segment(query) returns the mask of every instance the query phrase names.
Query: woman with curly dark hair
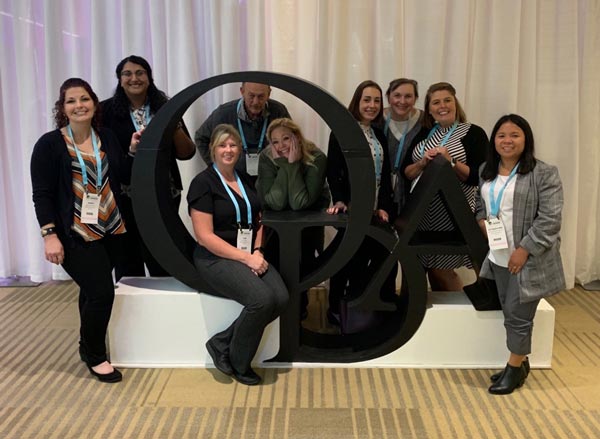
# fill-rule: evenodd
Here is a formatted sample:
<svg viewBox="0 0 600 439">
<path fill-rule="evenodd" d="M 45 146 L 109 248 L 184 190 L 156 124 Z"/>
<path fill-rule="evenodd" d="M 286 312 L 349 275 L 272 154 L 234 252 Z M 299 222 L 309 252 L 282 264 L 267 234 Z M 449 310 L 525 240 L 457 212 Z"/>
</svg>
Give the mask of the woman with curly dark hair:
<svg viewBox="0 0 600 439">
<path fill-rule="evenodd" d="M 99 100 L 89 84 L 80 78 L 70 78 L 63 83 L 54 109 L 56 129 L 43 135 L 35 144 L 31 160 L 31 173 L 34 207 L 44 241 L 45 257 L 50 262 L 62 266 L 80 288 L 79 300 L 80 330 L 79 354 L 93 375 L 103 382 L 119 382 L 123 375 L 108 362 L 105 338 L 114 298 L 112 271 L 120 254 L 125 228 L 118 202 L 121 184 L 129 182 L 131 166 L 112 132 L 98 127 Z M 131 136 L 128 147 L 132 152 L 136 151 L 139 135 Z"/>
<path fill-rule="evenodd" d="M 143 58 L 134 54 L 123 59 L 116 67 L 116 74 L 118 81 L 113 97 L 102 102 L 103 118 L 103 125 L 114 131 L 124 152 L 128 152 L 129 140 L 134 132 L 142 133 L 154 115 L 168 100 L 166 94 L 157 88 L 154 82 L 151 65 Z M 122 213 L 128 229 L 126 253 L 122 261 L 116 268 L 117 279 L 123 276 L 145 276 L 144 263 L 151 276 L 168 276 L 167 272 L 162 268 L 150 253 L 141 239 L 133 212 L 128 188 L 124 188 Z M 195 154 L 195 147 L 184 124 L 181 120 L 173 136 L 171 147 L 170 192 L 173 210 L 178 211 L 181 197 L 182 183 L 176 160 L 188 160 Z"/>
</svg>

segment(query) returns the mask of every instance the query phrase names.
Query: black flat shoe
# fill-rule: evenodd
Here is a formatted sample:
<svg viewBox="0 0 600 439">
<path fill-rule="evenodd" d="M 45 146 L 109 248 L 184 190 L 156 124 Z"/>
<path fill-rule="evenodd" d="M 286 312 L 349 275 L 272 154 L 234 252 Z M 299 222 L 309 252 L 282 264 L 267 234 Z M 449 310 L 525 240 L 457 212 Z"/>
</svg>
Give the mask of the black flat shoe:
<svg viewBox="0 0 600 439">
<path fill-rule="evenodd" d="M 234 372 L 227 355 L 220 352 L 215 348 L 209 340 L 205 345 L 207 350 L 213 361 L 214 366 L 221 372 L 226 375 L 231 376 Z"/>
<path fill-rule="evenodd" d="M 246 385 L 251 386 L 259 384 L 263 379 L 252 369 L 248 367 L 248 370 L 243 374 L 233 370 L 233 378 L 240 383 Z"/>
<path fill-rule="evenodd" d="M 101 374 L 94 371 L 90 365 L 87 365 L 88 369 L 93 376 L 97 377 L 99 381 L 107 383 L 114 383 L 122 381 L 122 375 L 120 371 L 113 367 L 113 372 L 106 374 Z"/>
<path fill-rule="evenodd" d="M 530 365 L 528 357 L 526 357 L 522 363 L 525 369 L 526 374 L 526 378 L 529 374 L 530 370 Z M 491 382 L 493 383 L 497 381 L 501 376 L 504 371 L 501 371 L 494 374 L 490 377 Z"/>
<path fill-rule="evenodd" d="M 516 389 L 521 387 L 524 383 L 526 376 L 525 368 L 522 363 L 521 366 L 517 367 L 507 364 L 499 379 L 488 388 L 489 393 L 499 395 L 510 394 Z"/>
</svg>

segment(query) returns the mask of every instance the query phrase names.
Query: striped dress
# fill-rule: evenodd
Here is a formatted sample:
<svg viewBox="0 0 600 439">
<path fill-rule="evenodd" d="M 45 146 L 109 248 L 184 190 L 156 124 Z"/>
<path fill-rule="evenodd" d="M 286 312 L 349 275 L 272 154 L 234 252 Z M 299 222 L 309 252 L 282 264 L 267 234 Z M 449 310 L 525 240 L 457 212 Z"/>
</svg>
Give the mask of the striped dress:
<svg viewBox="0 0 600 439">
<path fill-rule="evenodd" d="M 429 206 L 425 215 L 418 227 L 419 231 L 455 231 L 454 225 L 439 194 L 436 194 Z M 425 268 L 450 269 L 458 268 L 462 266 L 472 267 L 470 259 L 467 255 L 423 255 L 419 257 Z M 449 154 L 459 162 L 467 164 L 467 156 L 463 140 L 471 127 L 471 123 L 460 123 L 454 131 L 444 146 L 448 149 Z M 422 159 L 425 151 L 438 147 L 451 127 L 438 129 L 429 140 L 423 140 L 414 148 L 412 156 L 413 164 Z M 477 186 L 473 186 L 460 182 L 461 188 L 473 213 L 475 209 L 475 197 Z"/>
<path fill-rule="evenodd" d="M 116 203 L 115 198 L 110 186 L 108 169 L 109 165 L 108 159 L 104 151 L 100 150 L 100 157 L 102 161 L 102 186 L 99 190 L 101 195 L 98 219 L 98 224 L 85 224 L 81 222 L 81 211 L 84 189 L 81 167 L 75 151 L 75 147 L 68 136 L 63 135 L 67 145 L 68 152 L 72 160 L 71 164 L 72 170 L 72 187 L 75 198 L 74 215 L 74 220 L 71 228 L 74 233 L 86 241 L 94 241 L 111 234 L 121 234 L 126 232 L 125 226 Z M 97 167 L 94 153 L 80 152 L 86 167 L 88 180 L 87 187 L 88 193 L 94 194 L 98 192 L 96 187 L 97 175 Z"/>
</svg>

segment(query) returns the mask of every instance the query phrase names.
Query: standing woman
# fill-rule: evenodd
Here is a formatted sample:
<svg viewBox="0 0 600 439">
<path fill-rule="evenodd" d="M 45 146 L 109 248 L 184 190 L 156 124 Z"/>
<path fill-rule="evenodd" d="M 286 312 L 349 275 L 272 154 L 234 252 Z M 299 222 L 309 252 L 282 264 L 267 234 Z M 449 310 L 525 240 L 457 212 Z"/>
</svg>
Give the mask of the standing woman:
<svg viewBox="0 0 600 439">
<path fill-rule="evenodd" d="M 194 231 L 198 244 L 194 253 L 194 263 L 200 275 L 209 286 L 207 293 L 232 299 L 245 306 L 240 315 L 227 329 L 215 335 L 205 345 L 217 369 L 228 375 L 232 375 L 238 382 L 248 385 L 260 384 L 261 378 L 251 367 L 251 362 L 255 355 L 266 326 L 283 312 L 288 300 L 288 292 L 278 272 L 267 263 L 261 250 L 263 243 L 263 228 L 260 222 L 260 202 L 253 185 L 251 177 L 243 171 L 234 170 L 242 152 L 241 139 L 237 131 L 232 125 L 222 124 L 216 126 L 212 134 L 209 148 L 213 164 L 193 179 L 187 196 L 188 204 Z"/>
<path fill-rule="evenodd" d="M 471 209 L 475 210 L 475 195 L 478 183 L 478 169 L 484 158 L 488 140 L 485 132 L 481 127 L 467 122 L 465 114 L 456 96 L 456 91 L 450 83 L 440 82 L 430 86 L 427 92 L 425 103 L 424 127 L 429 130 L 427 138 L 416 144 L 408 157 L 412 159 L 405 167 L 405 175 L 410 180 L 416 180 L 436 156 L 440 155 L 450 162 Z M 469 257 L 461 255 L 425 255 L 419 257 L 428 274 L 432 290 L 443 291 L 462 291 L 462 282 L 454 269 L 464 266 L 472 268 Z M 418 229 L 432 233 L 454 231 L 455 227 L 438 193 L 432 201 Z"/>
<path fill-rule="evenodd" d="M 495 280 L 503 312 L 510 356 L 504 371 L 492 377 L 493 383 L 489 389 L 491 394 L 507 394 L 522 386 L 529 372 L 529 363 L 526 356 L 531 352 L 533 320 L 540 299 L 555 294 L 566 287 L 560 252 L 560 234 L 563 199 L 562 185 L 557 168 L 536 159 L 534 155 L 534 137 L 529 123 L 521 116 L 510 114 L 500 118 L 493 129 L 486 162 L 481 168 L 481 176 L 477 201 L 477 219 L 490 244 L 490 251 L 482 266 L 480 276 Z"/>
<path fill-rule="evenodd" d="M 267 130 L 267 138 L 269 145 L 259 156 L 257 187 L 258 194 L 265 209 L 277 211 L 288 210 L 316 210 L 328 208 L 330 201 L 329 190 L 325 182 L 327 157 L 316 145 L 304 137 L 299 126 L 289 118 L 280 118 L 272 121 Z M 301 276 L 317 268 L 315 254 L 322 252 L 324 243 L 324 227 L 309 227 L 302 231 L 301 258 Z M 272 233 L 267 242 L 266 250 L 271 262 L 278 261 L 279 251 L 279 240 L 276 234 Z M 308 296 L 305 290 L 301 296 L 301 317 L 305 318 L 307 314 Z"/>
<path fill-rule="evenodd" d="M 117 203 L 121 183 L 128 183 L 129 167 L 113 132 L 98 127 L 98 99 L 88 83 L 78 78 L 70 78 L 63 83 L 54 110 L 56 129 L 43 135 L 35 144 L 31 160 L 31 172 L 34 206 L 44 242 L 46 260 L 62 266 L 80 288 L 79 298 L 80 328 L 79 353 L 91 373 L 102 382 L 117 382 L 122 380 L 122 374 L 108 362 L 105 339 L 114 299 L 114 287 L 112 272 L 122 247 L 122 234 L 126 232 Z M 139 139 L 130 139 L 131 148 L 134 152 Z"/>
<path fill-rule="evenodd" d="M 387 152 L 387 141 L 382 131 L 375 127 L 383 121 L 382 91 L 379 85 L 373 81 L 367 80 L 359 84 L 355 91 L 348 108 L 357 121 L 369 144 L 375 169 L 375 204 L 373 208 L 373 219 L 379 222 L 388 223 L 392 205 L 392 195 L 389 160 Z M 373 261 L 371 266 L 376 267 L 383 261 L 388 252 L 381 247 L 372 239 L 367 237 L 351 261 L 339 272 L 330 278 L 328 321 L 339 324 L 340 301 L 348 286 L 348 294 L 353 295 L 360 294 L 370 279 L 366 274 L 369 261 Z M 329 141 L 327 172 L 327 179 L 331 191 L 333 206 L 326 211 L 330 214 L 346 212 L 350 207 L 350 186 L 348 170 L 340 145 L 332 132 Z M 382 296 L 389 296 L 396 291 L 382 291 Z M 339 230 L 333 245 L 342 239 Z"/>
<path fill-rule="evenodd" d="M 134 132 L 142 133 L 154 115 L 168 100 L 166 94 L 157 88 L 154 82 L 151 67 L 145 59 L 135 55 L 131 55 L 121 61 L 116 68 L 118 83 L 113 97 L 102 102 L 103 125 L 114 131 L 124 153 L 128 153 L 129 141 Z M 146 265 L 151 276 L 165 276 L 169 275 L 158 263 L 146 247 L 140 235 L 134 215 L 128 186 L 122 196 L 122 214 L 127 226 L 128 232 L 126 238 L 125 254 L 116 269 L 117 280 L 124 276 L 145 276 L 144 264 Z M 181 198 L 182 183 L 176 159 L 187 160 L 194 155 L 195 147 L 184 124 L 180 121 L 173 137 L 171 145 L 170 182 L 170 197 L 173 210 L 178 211 Z"/>
<path fill-rule="evenodd" d="M 385 108 L 383 113 L 385 122 L 383 130 L 387 140 L 388 152 L 391 164 L 392 184 L 394 196 L 393 217 L 398 214 L 404 205 L 409 192 L 409 185 L 402 169 L 402 165 L 409 152 L 411 145 L 423 128 L 423 111 L 414 107 L 419 96 L 418 91 L 418 84 L 416 80 L 404 78 L 392 80 L 386 92 L 389 107 Z"/>
</svg>

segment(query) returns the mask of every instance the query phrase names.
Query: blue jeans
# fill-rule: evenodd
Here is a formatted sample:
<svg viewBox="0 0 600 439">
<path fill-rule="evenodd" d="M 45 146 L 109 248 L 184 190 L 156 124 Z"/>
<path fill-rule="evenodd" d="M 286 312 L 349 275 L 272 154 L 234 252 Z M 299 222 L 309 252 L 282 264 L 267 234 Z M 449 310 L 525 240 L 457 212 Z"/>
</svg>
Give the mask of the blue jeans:
<svg viewBox="0 0 600 439">
<path fill-rule="evenodd" d="M 286 286 L 278 273 L 271 265 L 264 275 L 260 276 L 255 275 L 248 266 L 237 261 L 221 258 L 203 258 L 195 254 L 194 263 L 199 273 L 210 287 L 205 293 L 232 299 L 244 306 L 243 310 L 236 320 L 225 330 L 213 336 L 210 341 L 217 350 L 228 355 L 232 366 L 236 371 L 243 374 L 248 370 L 259 346 L 265 327 L 282 313 L 288 302 L 289 294 Z"/>
</svg>

